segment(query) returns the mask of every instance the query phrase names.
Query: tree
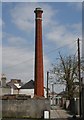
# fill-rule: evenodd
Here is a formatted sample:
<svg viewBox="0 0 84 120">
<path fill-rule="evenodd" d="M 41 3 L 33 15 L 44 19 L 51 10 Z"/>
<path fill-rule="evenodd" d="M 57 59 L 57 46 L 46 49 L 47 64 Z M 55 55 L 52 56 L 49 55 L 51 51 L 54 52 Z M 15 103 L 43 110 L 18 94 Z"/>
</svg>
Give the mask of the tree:
<svg viewBox="0 0 84 120">
<path fill-rule="evenodd" d="M 81 69 L 84 73 L 84 58 L 81 58 Z"/>
<path fill-rule="evenodd" d="M 52 70 L 55 75 L 59 77 L 55 77 L 59 79 L 56 79 L 56 83 L 57 82 L 61 83 L 66 84 L 66 94 L 68 99 L 72 99 L 76 93 L 75 89 L 76 87 L 76 82 L 78 82 L 77 68 L 78 64 L 77 59 L 75 56 L 76 55 L 65 57 L 63 57 L 59 52 L 60 60 L 59 58 L 60 61 L 58 65 L 53 65 L 53 69 Z"/>
</svg>

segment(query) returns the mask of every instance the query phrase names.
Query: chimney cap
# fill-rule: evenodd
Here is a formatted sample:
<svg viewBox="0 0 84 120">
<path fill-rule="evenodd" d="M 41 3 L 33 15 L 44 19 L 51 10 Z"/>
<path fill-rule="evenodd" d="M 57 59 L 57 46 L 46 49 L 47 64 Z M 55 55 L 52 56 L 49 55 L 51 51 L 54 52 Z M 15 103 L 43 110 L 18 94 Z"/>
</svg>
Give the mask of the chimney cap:
<svg viewBox="0 0 84 120">
<path fill-rule="evenodd" d="M 0 75 L 3 77 L 1 78 L 6 78 L 5 74 Z"/>
<path fill-rule="evenodd" d="M 34 12 L 35 12 L 35 13 L 39 11 L 42 12 L 43 12 L 42 8 L 38 7 L 39 8 L 36 8 Z"/>
</svg>

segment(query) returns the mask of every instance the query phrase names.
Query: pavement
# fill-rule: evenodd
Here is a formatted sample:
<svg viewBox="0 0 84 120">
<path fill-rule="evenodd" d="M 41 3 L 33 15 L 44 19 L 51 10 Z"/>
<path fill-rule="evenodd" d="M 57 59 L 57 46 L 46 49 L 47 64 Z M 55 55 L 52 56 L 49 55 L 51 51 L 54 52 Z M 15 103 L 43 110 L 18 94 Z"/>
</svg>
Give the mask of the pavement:
<svg viewBox="0 0 84 120">
<path fill-rule="evenodd" d="M 61 120 L 81 120 L 79 118 L 74 116 L 73 118 L 73 115 L 69 113 L 71 112 L 65 110 L 58 106 L 52 106 L 50 112 L 50 119 Z"/>
<path fill-rule="evenodd" d="M 53 119 L 57 118 L 61 118 L 65 119 L 66 117 L 66 119 L 70 117 L 72 117 L 72 115 L 70 115 L 67 111 L 63 109 L 58 106 L 52 106 L 50 112 L 50 118 Z"/>
</svg>

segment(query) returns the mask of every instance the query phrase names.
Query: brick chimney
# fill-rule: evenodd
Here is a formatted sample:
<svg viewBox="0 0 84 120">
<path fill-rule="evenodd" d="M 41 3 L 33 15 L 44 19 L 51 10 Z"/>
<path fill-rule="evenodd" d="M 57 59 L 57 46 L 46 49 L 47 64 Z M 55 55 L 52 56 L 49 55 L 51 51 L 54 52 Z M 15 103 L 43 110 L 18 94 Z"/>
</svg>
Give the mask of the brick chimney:
<svg viewBox="0 0 84 120">
<path fill-rule="evenodd" d="M 35 76 L 34 74 L 35 79 L 34 77 L 35 83 L 34 96 L 43 97 L 44 95 L 44 81 L 43 66 L 43 58 L 42 43 L 42 16 L 43 10 L 40 8 L 36 8 L 34 12 L 35 14 Z"/>
</svg>

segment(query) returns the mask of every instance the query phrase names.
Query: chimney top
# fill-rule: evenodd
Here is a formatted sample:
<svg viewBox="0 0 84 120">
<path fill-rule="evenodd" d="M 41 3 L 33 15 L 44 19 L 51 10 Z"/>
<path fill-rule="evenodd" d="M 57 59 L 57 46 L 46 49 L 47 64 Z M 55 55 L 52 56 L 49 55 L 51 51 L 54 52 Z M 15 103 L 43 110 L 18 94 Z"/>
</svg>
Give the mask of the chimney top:
<svg viewBox="0 0 84 120">
<path fill-rule="evenodd" d="M 34 12 L 35 12 L 35 13 L 39 11 L 42 12 L 43 12 L 42 8 L 38 7 L 39 8 L 36 8 Z"/>
<path fill-rule="evenodd" d="M 2 74 L 1 79 L 6 79 L 6 78 L 5 74 Z"/>
</svg>

